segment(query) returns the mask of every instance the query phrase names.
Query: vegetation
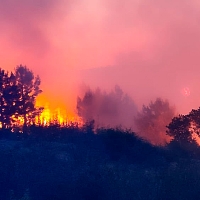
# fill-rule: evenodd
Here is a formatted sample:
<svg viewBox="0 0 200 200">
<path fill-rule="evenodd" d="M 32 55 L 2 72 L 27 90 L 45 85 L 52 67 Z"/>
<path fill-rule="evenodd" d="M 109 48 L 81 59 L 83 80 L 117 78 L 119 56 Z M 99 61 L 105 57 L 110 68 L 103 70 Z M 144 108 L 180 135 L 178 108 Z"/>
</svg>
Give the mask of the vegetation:
<svg viewBox="0 0 200 200">
<path fill-rule="evenodd" d="M 177 117 L 173 118 L 171 122 L 167 127 L 168 129 L 167 134 L 173 137 L 175 141 L 184 143 L 185 142 L 195 142 L 195 139 L 199 137 L 200 135 L 200 108 L 196 110 L 193 109 L 188 115 L 180 115 Z"/>
<path fill-rule="evenodd" d="M 92 199 L 149 199 L 198 199 L 199 195 L 200 177 L 200 153 L 199 148 L 196 148 L 196 154 L 191 153 L 190 149 L 178 148 L 170 144 L 164 147 L 153 146 L 137 137 L 134 133 L 129 130 L 123 131 L 119 129 L 99 129 L 94 132 L 91 126 L 87 127 L 79 128 L 75 125 L 64 127 L 55 126 L 41 127 L 32 125 L 30 134 L 13 133 L 6 130 L 0 130 L 0 156 L 1 160 L 0 171 L 0 181 L 1 185 L 0 192 L 0 199 L 8 200 L 13 199 L 21 199 L 42 200 L 53 199 L 57 200 Z"/>
<path fill-rule="evenodd" d="M 17 103 L 16 102 L 17 109 L 15 113 L 16 117 L 20 117 L 19 116 L 23 118 L 23 123 L 24 127 L 33 122 L 34 122 L 35 117 L 41 113 L 42 108 L 36 108 L 35 105 L 36 101 L 36 97 L 42 92 L 40 89 L 40 80 L 39 76 L 34 77 L 34 75 L 32 71 L 31 71 L 25 66 L 19 65 L 15 70 L 15 80 L 17 84 L 17 89 L 19 93 L 19 97 Z"/>
<path fill-rule="evenodd" d="M 40 80 L 39 75 L 35 77 L 32 71 L 31 71 L 25 66 L 20 65 L 16 67 L 15 71 L 10 73 L 0 69 L 0 123 L 2 128 L 9 128 L 19 124 L 19 120 L 23 121 L 24 128 L 29 124 L 33 123 L 36 115 L 40 114 L 43 108 L 36 108 L 35 104 L 36 98 L 41 92 L 40 87 Z"/>
<path fill-rule="evenodd" d="M 79 98 L 77 103 L 79 114 L 85 118 L 85 123 L 81 128 L 75 123 L 62 126 L 58 123 L 53 123 L 48 126 L 35 125 L 35 118 L 43 110 L 35 106 L 36 95 L 41 94 L 39 77 L 35 77 L 31 71 L 25 66 L 20 65 L 11 74 L 0 69 L 0 122 L 2 127 L 0 131 L 0 157 L 1 161 L 0 170 L 0 199 L 7 200 L 66 200 L 73 200 L 77 199 L 84 200 L 102 199 L 107 200 L 117 199 L 156 200 L 199 199 L 200 175 L 200 148 L 198 141 L 200 134 L 200 108 L 192 111 L 187 115 L 175 116 L 174 108 L 170 106 L 169 102 L 158 98 L 147 106 L 143 106 L 142 111 L 137 115 L 135 122 L 142 137 L 137 136 L 133 131 L 120 128 L 102 128 L 95 126 L 94 116 L 101 111 L 101 106 L 109 105 L 103 114 L 110 117 L 116 115 L 118 106 L 130 108 L 136 111 L 134 102 L 117 87 L 111 94 L 104 94 L 100 91 L 86 93 L 83 99 Z M 17 129 L 13 132 L 19 118 L 23 118 L 23 133 Z M 170 138 L 167 143 L 163 142 L 163 146 L 156 146 L 161 136 Z M 100 106 L 92 115 L 88 109 L 95 105 Z M 147 142 L 148 136 L 151 143 Z M 88 118 L 93 120 L 88 122 Z"/>
</svg>

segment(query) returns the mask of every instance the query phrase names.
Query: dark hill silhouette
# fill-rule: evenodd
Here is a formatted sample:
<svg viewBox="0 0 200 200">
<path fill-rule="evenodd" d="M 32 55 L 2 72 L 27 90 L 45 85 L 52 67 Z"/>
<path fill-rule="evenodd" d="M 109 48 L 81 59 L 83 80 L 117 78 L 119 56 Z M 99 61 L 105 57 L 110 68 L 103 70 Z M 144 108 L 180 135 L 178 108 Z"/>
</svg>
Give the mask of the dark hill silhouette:
<svg viewBox="0 0 200 200">
<path fill-rule="evenodd" d="M 181 156 L 177 156 L 180 151 L 174 146 L 158 147 L 144 141 L 137 137 L 134 133 L 129 130 L 113 129 L 107 129 L 101 128 L 94 131 L 92 126 L 86 125 L 81 128 L 74 125 L 63 127 L 53 125 L 48 127 L 44 127 L 32 126 L 29 132 L 22 133 L 18 132 L 13 133 L 8 130 L 0 130 L 0 156 L 1 160 L 0 171 L 0 181 L 1 185 L 0 192 L 0 199 L 8 200 L 13 199 L 24 199 L 41 200 L 52 199 L 59 200 L 68 199 L 72 200 L 77 199 L 104 199 L 108 200 L 113 199 L 169 199 L 178 199 L 181 195 L 181 199 L 196 199 L 199 194 L 200 178 L 199 172 L 200 160 L 200 156 L 195 157 L 186 150 L 182 152 Z M 196 149 L 196 152 L 200 150 Z"/>
</svg>

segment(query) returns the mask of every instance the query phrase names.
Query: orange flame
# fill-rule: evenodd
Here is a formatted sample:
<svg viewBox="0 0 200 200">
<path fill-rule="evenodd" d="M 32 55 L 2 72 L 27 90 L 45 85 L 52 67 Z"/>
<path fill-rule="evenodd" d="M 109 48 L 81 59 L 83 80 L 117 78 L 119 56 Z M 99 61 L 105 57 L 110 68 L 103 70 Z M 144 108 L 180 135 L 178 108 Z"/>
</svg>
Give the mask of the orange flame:
<svg viewBox="0 0 200 200">
<path fill-rule="evenodd" d="M 71 124 L 72 123 L 76 123 L 80 125 L 82 122 L 81 120 L 75 112 L 74 113 L 71 107 L 68 108 L 69 105 L 65 105 L 64 103 L 60 102 L 57 101 L 59 100 L 53 101 L 50 103 L 45 96 L 42 96 L 40 95 L 36 102 L 36 106 L 39 106 L 44 108 L 41 114 L 36 119 L 36 124 L 40 124 L 45 126 L 49 126 L 51 124 L 58 124 L 62 126 Z"/>
</svg>

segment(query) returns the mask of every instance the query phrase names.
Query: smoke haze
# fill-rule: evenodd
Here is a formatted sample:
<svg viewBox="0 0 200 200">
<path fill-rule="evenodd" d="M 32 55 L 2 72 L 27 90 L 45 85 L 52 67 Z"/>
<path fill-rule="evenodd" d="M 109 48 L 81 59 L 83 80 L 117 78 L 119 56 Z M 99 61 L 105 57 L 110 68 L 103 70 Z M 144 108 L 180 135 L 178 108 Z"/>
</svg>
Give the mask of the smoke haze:
<svg viewBox="0 0 200 200">
<path fill-rule="evenodd" d="M 169 102 L 158 97 L 155 101 L 151 101 L 148 105 L 144 105 L 142 109 L 137 115 L 135 118 L 135 130 L 138 135 L 144 139 L 150 141 L 152 144 L 157 145 L 164 145 L 169 142 L 170 142 L 172 138 L 166 134 L 167 127 L 166 127 L 172 120 L 176 115 L 175 108 L 169 104 Z"/>
<path fill-rule="evenodd" d="M 76 98 L 82 91 L 78 86 L 83 83 L 89 85 L 92 90 L 98 87 L 109 92 L 117 83 L 125 93 L 129 94 L 139 108 L 158 97 L 167 98 L 171 104 L 176 106 L 178 113 L 188 113 L 191 109 L 200 107 L 199 78 L 200 70 L 199 66 L 200 62 L 200 29 L 199 25 L 200 15 L 200 3 L 196 0 L 121 0 L 117 1 L 111 0 L 85 0 L 81 1 L 61 0 L 21 0 L 17 1 L 9 0 L 0 0 L 0 25 L 1 29 L 0 36 L 1 49 L 0 54 L 0 66 L 5 69 L 11 70 L 19 64 L 25 64 L 36 73 L 40 75 L 42 82 L 42 88 L 44 92 L 42 100 L 47 99 L 52 104 L 58 104 L 67 105 L 67 110 L 74 113 L 76 109 Z M 186 95 L 185 88 L 190 91 Z"/>
<path fill-rule="evenodd" d="M 101 91 L 98 87 L 94 92 L 90 89 L 87 90 L 82 98 L 78 96 L 77 103 L 77 107 L 78 115 L 82 118 L 84 122 L 89 122 L 93 120 L 94 120 L 95 124 L 95 127 L 108 127 L 115 128 L 120 126 L 122 128 L 130 128 L 134 129 L 135 128 L 134 123 L 135 116 L 137 115 L 137 107 L 134 102 L 128 95 L 123 93 L 123 92 L 119 86 L 115 86 L 113 90 L 108 93 L 104 91 L 105 92 Z"/>
</svg>

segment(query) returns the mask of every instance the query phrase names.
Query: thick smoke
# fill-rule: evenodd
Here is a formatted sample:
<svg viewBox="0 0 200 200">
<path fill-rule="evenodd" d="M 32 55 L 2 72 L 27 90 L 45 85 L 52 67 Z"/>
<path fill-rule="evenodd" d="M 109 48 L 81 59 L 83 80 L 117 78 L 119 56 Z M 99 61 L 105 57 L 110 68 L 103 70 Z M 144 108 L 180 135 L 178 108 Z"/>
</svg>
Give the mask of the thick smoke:
<svg viewBox="0 0 200 200">
<path fill-rule="evenodd" d="M 0 57 L 0 67 L 12 70 L 18 64 L 25 64 L 41 77 L 44 94 L 48 101 L 52 100 L 54 102 L 63 99 L 62 103 L 75 110 L 76 98 L 78 94 L 78 84 L 84 82 L 91 87 L 92 91 L 97 87 L 108 92 L 116 84 L 120 85 L 123 91 L 131 96 L 140 109 L 143 104 L 148 105 L 149 101 L 157 97 L 166 98 L 176 105 L 178 113 L 187 113 L 193 108 L 199 108 L 199 98 L 200 48 L 200 5 L 198 0 L 117 0 L 84 0 L 80 1 L 64 0 L 0 0 L 0 42 L 1 46 Z M 189 88 L 190 96 L 185 96 L 180 92 L 185 88 Z M 125 123 L 125 117 L 122 122 Z"/>
<path fill-rule="evenodd" d="M 133 99 L 122 91 L 122 90 L 119 86 L 115 86 L 114 90 L 108 93 L 103 91 L 98 88 L 95 90 L 87 89 L 82 98 L 78 96 L 77 103 L 77 109 L 78 115 L 82 118 L 85 123 L 94 120 L 96 128 L 106 127 L 110 127 L 115 128 L 120 126 L 123 128 L 130 128 L 140 137 L 150 142 L 155 145 L 164 145 L 170 141 L 171 137 L 167 136 L 166 133 L 167 128 L 166 127 L 172 120 L 172 119 L 176 114 L 175 107 L 170 105 L 168 100 L 164 100 L 158 97 L 155 101 L 151 101 L 146 107 L 144 104 L 142 108 L 139 112 Z"/>
<path fill-rule="evenodd" d="M 78 115 L 82 118 L 84 122 L 88 122 L 89 121 L 94 120 L 95 122 L 96 127 L 110 127 L 115 128 L 120 126 L 123 128 L 133 128 L 134 126 L 134 118 L 137 113 L 137 108 L 132 98 L 123 92 L 119 86 L 115 86 L 114 90 L 108 93 L 100 90 L 99 88 L 94 91 L 90 90 L 90 89 L 86 91 L 86 92 L 82 98 L 78 97 L 77 103 L 77 107 Z"/>
<path fill-rule="evenodd" d="M 15 48 L 18 55 L 23 54 L 27 60 L 27 52 L 35 57 L 41 58 L 44 57 L 47 52 L 51 47 L 51 43 L 48 38 L 43 26 L 47 23 L 47 21 L 52 19 L 52 10 L 57 4 L 55 0 L 38 0 L 32 1 L 28 0 L 21 0 L 15 1 L 9 0 L 3 1 L 5 0 L 0 0 L 0 21 L 1 29 L 4 32 L 0 34 L 0 39 L 6 39 L 7 43 L 12 49 Z M 14 57 L 14 55 L 10 55 L 10 57 Z"/>
<path fill-rule="evenodd" d="M 118 1 L 108 0 L 105 5 L 108 10 L 103 26 L 105 28 L 103 32 L 110 38 L 108 44 L 110 52 L 114 52 L 114 60 L 110 67 L 86 70 L 83 74 L 86 84 L 98 86 L 105 88 L 110 87 L 115 84 L 119 84 L 123 90 L 129 93 L 140 106 L 147 103 L 152 99 L 160 97 L 169 99 L 172 103 L 177 105 L 177 110 L 181 113 L 187 113 L 193 108 L 199 107 L 198 86 L 200 83 L 198 76 L 199 72 L 200 59 L 199 55 L 200 49 L 200 28 L 198 25 L 200 17 L 200 6 L 198 2 L 194 0 L 190 1 L 171 0 L 167 1 L 161 0 L 144 0 L 138 1 L 134 0 Z M 192 93 L 187 98 L 180 93 L 184 87 L 188 87 Z M 101 81 L 103 76 L 104 82 Z"/>
<path fill-rule="evenodd" d="M 0 0 L 0 28 L 1 26 L 0 40 L 2 51 L 0 51 L 0 64 L 2 68 L 6 67 L 12 70 L 18 64 L 25 64 L 41 76 L 42 84 L 45 92 L 54 79 L 52 93 L 59 93 L 58 95 L 65 99 L 69 98 L 75 92 L 71 92 L 76 84 L 83 81 L 88 85 L 101 88 L 107 90 L 112 88 L 116 84 L 120 85 L 125 92 L 129 93 L 140 106 L 159 96 L 166 98 L 178 105 L 179 112 L 186 113 L 199 106 L 198 87 L 199 81 L 198 77 L 200 61 L 200 29 L 199 25 L 200 13 L 200 3 L 196 0 L 140 0 L 142 1 L 134 0 L 117 1 L 111 0 L 85 0 L 81 1 L 63 0 L 21 0 L 17 1 L 7 0 Z M 191 95 L 186 99 L 180 92 L 184 87 L 188 87 L 191 91 Z M 60 89 L 60 85 L 66 87 L 66 93 Z M 99 70 L 104 79 L 99 75 Z M 106 66 L 111 66 L 108 70 Z"/>
</svg>

